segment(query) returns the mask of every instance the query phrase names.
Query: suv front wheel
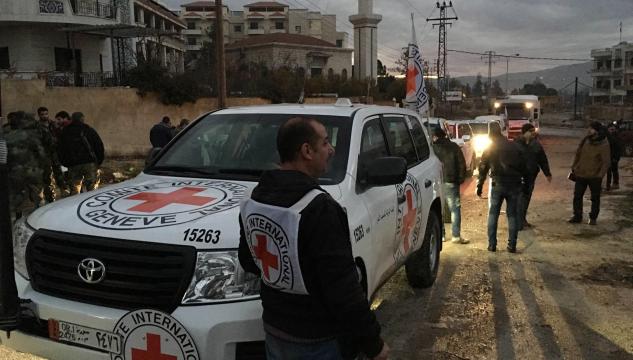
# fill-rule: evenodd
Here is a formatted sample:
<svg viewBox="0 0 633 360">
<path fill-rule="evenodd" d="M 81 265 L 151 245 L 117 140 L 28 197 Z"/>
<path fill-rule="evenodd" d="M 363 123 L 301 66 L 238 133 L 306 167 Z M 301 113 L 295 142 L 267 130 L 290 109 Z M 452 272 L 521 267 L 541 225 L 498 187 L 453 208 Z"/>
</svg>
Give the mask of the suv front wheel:
<svg viewBox="0 0 633 360">
<path fill-rule="evenodd" d="M 428 221 L 423 244 L 418 250 L 413 253 L 405 263 L 405 267 L 407 278 L 409 285 L 415 288 L 423 288 L 430 287 L 434 282 L 436 278 L 439 266 L 441 239 L 442 235 L 439 218 L 435 212 L 431 212 Z"/>
</svg>

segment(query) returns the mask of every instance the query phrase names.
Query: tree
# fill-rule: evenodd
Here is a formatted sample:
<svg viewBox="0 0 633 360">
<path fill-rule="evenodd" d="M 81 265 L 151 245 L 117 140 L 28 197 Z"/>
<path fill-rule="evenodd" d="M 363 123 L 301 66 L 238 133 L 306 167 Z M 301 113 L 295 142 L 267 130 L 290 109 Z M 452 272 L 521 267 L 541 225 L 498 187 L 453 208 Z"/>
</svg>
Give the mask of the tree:
<svg viewBox="0 0 633 360">
<path fill-rule="evenodd" d="M 476 81 L 472 89 L 472 95 L 476 97 L 481 97 L 484 93 L 482 78 L 481 74 L 478 74 L 476 80 Z"/>
<path fill-rule="evenodd" d="M 395 62 L 396 67 L 396 71 L 400 74 L 406 74 L 407 69 L 408 65 L 408 47 L 404 48 L 402 48 L 401 56 Z"/>
<path fill-rule="evenodd" d="M 492 86 L 492 96 L 496 97 L 503 96 L 504 94 L 504 92 L 500 85 L 499 81 L 498 80 L 494 80 Z"/>
<path fill-rule="evenodd" d="M 462 83 L 458 80 L 454 78 L 450 78 L 448 84 L 449 91 L 450 90 L 462 90 L 463 92 L 463 87 Z"/>
</svg>

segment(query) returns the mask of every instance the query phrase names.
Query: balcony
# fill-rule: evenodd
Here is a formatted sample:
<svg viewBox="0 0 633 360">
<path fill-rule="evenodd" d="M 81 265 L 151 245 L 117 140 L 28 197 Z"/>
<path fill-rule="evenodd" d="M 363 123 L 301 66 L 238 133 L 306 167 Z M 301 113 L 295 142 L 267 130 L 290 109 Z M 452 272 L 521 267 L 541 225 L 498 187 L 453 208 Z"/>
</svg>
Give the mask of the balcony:
<svg viewBox="0 0 633 360">
<path fill-rule="evenodd" d="M 595 68 L 591 70 L 591 74 L 593 77 L 602 76 L 610 76 L 612 73 L 611 69 L 603 66 L 604 67 L 599 68 Z"/>
<path fill-rule="evenodd" d="M 80 0 L 76 1 L 71 1 L 72 5 L 75 10 L 75 15 L 96 17 L 106 19 L 116 19 L 116 7 L 113 2 L 102 1 L 92 0 Z"/>
<path fill-rule="evenodd" d="M 186 44 L 185 48 L 187 52 L 188 51 L 198 51 L 202 49 L 202 45 L 200 44 Z"/>
<path fill-rule="evenodd" d="M 592 89 L 590 93 L 590 96 L 594 97 L 597 96 L 609 96 L 610 94 L 610 93 L 609 89 L 593 88 Z"/>
<path fill-rule="evenodd" d="M 269 33 L 273 34 L 276 33 L 285 33 L 288 31 L 285 29 L 270 29 Z"/>
<path fill-rule="evenodd" d="M 608 48 L 606 49 L 596 49 L 591 51 L 591 57 L 595 58 L 598 57 L 611 57 L 612 55 L 612 50 Z"/>
<path fill-rule="evenodd" d="M 265 34 L 265 30 L 263 28 L 260 28 L 256 29 L 248 29 L 246 30 L 248 35 L 261 35 Z"/>
<path fill-rule="evenodd" d="M 181 29 L 181 34 L 184 35 L 202 35 L 202 30 L 200 29 L 183 29 L 182 31 Z"/>
</svg>

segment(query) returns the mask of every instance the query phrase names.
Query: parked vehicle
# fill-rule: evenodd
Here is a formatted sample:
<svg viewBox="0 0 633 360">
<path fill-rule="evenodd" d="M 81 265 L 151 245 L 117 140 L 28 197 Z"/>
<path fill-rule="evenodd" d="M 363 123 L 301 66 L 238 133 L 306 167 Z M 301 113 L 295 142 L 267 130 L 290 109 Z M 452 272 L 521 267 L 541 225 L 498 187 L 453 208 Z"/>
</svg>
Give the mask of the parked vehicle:
<svg viewBox="0 0 633 360">
<path fill-rule="evenodd" d="M 456 132 L 454 128 L 455 121 L 447 120 L 443 118 L 432 117 L 430 118 L 424 118 L 425 126 L 428 126 L 432 132 L 434 128 L 440 127 L 445 131 L 450 140 L 459 145 L 465 158 L 467 170 L 468 174 L 472 175 L 477 166 L 476 158 L 470 136 L 466 133 L 468 130 L 468 124 L 465 122 L 461 129 L 463 132 L 459 132 L 460 129 Z M 462 137 L 466 134 L 466 138 Z M 457 134 L 460 137 L 456 137 Z"/>
<path fill-rule="evenodd" d="M 472 131 L 472 142 L 476 158 L 479 160 L 484 152 L 489 146 L 491 142 L 489 136 L 490 130 L 493 126 L 501 131 L 501 126 L 500 122 L 496 120 L 489 117 L 478 117 L 473 120 L 469 121 L 470 126 Z"/>
<path fill-rule="evenodd" d="M 143 359 L 167 358 L 221 360 L 250 358 L 263 350 L 262 308 L 259 298 L 259 278 L 242 270 L 237 255 L 240 234 L 238 221 L 239 203 L 249 195 L 264 170 L 276 168 L 279 160 L 276 148 L 276 136 L 279 126 L 292 116 L 317 117 L 326 127 L 335 153 L 329 172 L 318 180 L 323 189 L 341 204 L 347 212 L 351 242 L 360 280 L 369 297 L 403 265 L 411 287 L 427 287 L 435 283 L 444 233 L 441 223 L 443 199 L 441 163 L 433 152 L 418 113 L 392 107 L 347 105 L 291 106 L 260 106 L 228 109 L 206 114 L 178 134 L 164 149 L 154 153 L 143 173 L 131 180 L 67 198 L 41 208 L 16 223 L 14 233 L 15 276 L 19 298 L 27 300 L 20 328 L 8 337 L 2 331 L 0 341 L 4 345 L 51 359 L 116 360 Z M 271 271 L 272 276 L 283 276 L 283 261 L 278 261 L 280 268 Z M 280 250 L 269 249 L 271 256 L 281 259 Z"/>
<path fill-rule="evenodd" d="M 540 124 L 541 107 L 538 97 L 534 95 L 511 95 L 506 97 L 497 99 L 494 104 L 495 114 L 504 117 L 506 123 L 508 128 L 508 139 L 514 139 L 521 135 L 521 127 L 526 123 L 532 123 L 538 131 Z"/>
</svg>

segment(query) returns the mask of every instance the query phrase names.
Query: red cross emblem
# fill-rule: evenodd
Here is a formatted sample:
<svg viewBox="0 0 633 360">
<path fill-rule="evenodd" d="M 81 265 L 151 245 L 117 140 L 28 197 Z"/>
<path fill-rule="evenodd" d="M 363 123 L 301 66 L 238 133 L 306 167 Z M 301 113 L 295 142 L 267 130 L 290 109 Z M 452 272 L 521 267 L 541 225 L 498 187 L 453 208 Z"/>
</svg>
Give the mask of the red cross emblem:
<svg viewBox="0 0 633 360">
<path fill-rule="evenodd" d="M 403 223 L 402 228 L 401 235 L 404 235 L 404 249 L 405 253 L 408 252 L 410 244 L 409 243 L 409 237 L 411 230 L 415 223 L 417 211 L 418 210 L 413 208 L 413 196 L 412 191 L 410 188 L 406 193 L 407 208 L 407 212 L 403 219 Z"/>
<path fill-rule="evenodd" d="M 416 67 L 413 64 L 407 68 L 406 79 L 407 79 L 406 88 L 406 93 L 408 94 L 411 92 L 415 93 L 416 89 L 416 78 L 419 73 Z"/>
<path fill-rule="evenodd" d="M 177 360 L 177 356 L 175 356 L 161 353 L 161 339 L 160 335 L 150 333 L 146 333 L 146 344 L 147 350 L 132 348 L 132 360 Z"/>
<path fill-rule="evenodd" d="M 159 193 L 145 192 L 132 195 L 126 198 L 126 200 L 140 200 L 144 202 L 128 209 L 128 210 L 140 212 L 151 213 L 171 204 L 178 204 L 202 206 L 216 199 L 215 198 L 206 196 L 199 196 L 194 194 L 207 190 L 203 188 L 189 187 L 184 187 L 170 193 Z"/>
<path fill-rule="evenodd" d="M 269 268 L 274 268 L 272 269 L 278 270 L 279 265 L 278 262 L 278 258 L 275 254 L 271 253 L 267 250 L 267 244 L 268 236 L 259 233 L 256 237 L 257 242 L 257 246 L 253 248 L 255 255 L 261 262 L 261 267 L 265 277 L 268 280 L 270 280 Z"/>
</svg>

